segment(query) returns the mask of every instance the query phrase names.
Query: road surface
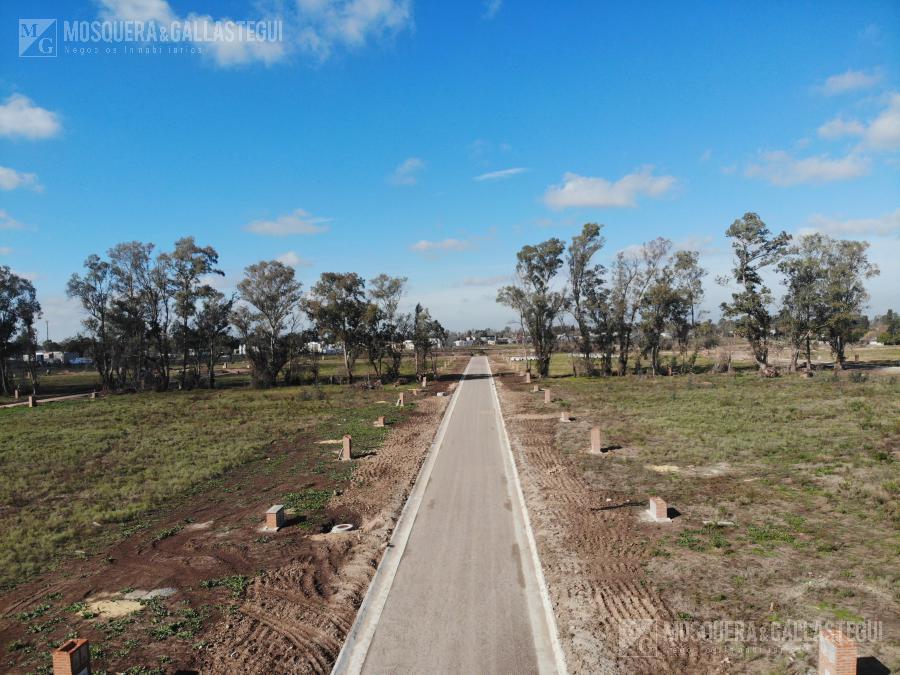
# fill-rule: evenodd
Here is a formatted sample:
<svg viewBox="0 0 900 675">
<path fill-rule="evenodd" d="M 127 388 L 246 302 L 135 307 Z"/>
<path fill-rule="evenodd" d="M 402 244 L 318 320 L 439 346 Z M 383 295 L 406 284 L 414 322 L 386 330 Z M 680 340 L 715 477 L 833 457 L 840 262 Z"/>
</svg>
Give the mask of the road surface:
<svg viewBox="0 0 900 675">
<path fill-rule="evenodd" d="M 384 597 L 365 603 L 334 672 L 395 673 L 550 673 L 560 671 L 554 622 L 543 597 L 518 483 L 506 440 L 486 357 L 472 358 L 440 433 L 432 464 L 427 461 L 419 481 L 426 481 L 423 493 L 418 483 L 409 500 L 416 506 L 400 518 L 412 523 L 404 543 L 395 532 L 390 551 L 397 559 L 393 572 L 380 569 L 368 593 Z M 387 553 L 380 567 L 390 566 Z"/>
</svg>

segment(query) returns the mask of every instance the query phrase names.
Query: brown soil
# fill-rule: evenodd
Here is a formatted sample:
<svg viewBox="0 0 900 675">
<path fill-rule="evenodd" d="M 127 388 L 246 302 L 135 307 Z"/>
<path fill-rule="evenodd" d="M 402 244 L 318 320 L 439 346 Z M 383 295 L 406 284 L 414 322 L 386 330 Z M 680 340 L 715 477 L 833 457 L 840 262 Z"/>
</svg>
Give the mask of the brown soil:
<svg viewBox="0 0 900 675">
<path fill-rule="evenodd" d="M 646 505 L 646 496 L 624 493 L 608 481 L 586 482 L 573 458 L 559 452 L 555 440 L 560 426 L 572 423 L 559 421 L 559 409 L 552 403 L 555 414 L 538 413 L 547 409 L 541 394 L 533 394 L 522 378 L 505 377 L 497 382 L 501 403 L 537 543 L 570 673 L 656 673 L 667 672 L 712 673 L 727 672 L 727 658 L 702 644 L 668 632 L 666 626 L 677 625 L 678 616 L 648 582 L 645 566 L 650 558 L 652 537 L 659 525 L 641 521 L 639 513 Z M 509 364 L 494 361 L 495 372 L 510 372 Z"/>
<path fill-rule="evenodd" d="M 457 376 L 449 375 L 429 385 L 427 393 L 410 399 L 416 407 L 390 434 L 378 452 L 353 461 L 357 466 L 350 483 L 329 500 L 323 519 L 296 518 L 278 532 L 261 532 L 264 510 L 286 493 L 308 488 L 333 489 L 336 480 L 314 470 L 315 460 L 331 450 L 310 439 L 298 439 L 270 453 L 279 460 L 269 471 L 255 463 L 229 473 L 215 489 L 198 492 L 159 517 L 153 526 L 118 543 L 103 554 L 64 563 L 58 569 L 0 596 L 0 672 L 25 672 L 47 662 L 51 646 L 70 633 L 104 646 L 101 666 L 115 672 L 134 666 L 161 667 L 164 672 L 199 671 L 206 673 L 284 673 L 327 672 L 338 653 L 449 400 L 434 393 L 454 389 Z M 122 597 L 125 590 L 175 587 L 176 594 L 158 602 L 170 614 L 155 614 L 150 606 L 123 618 L 128 624 L 120 631 L 106 624 L 109 617 L 83 618 L 67 605 Z M 150 636 L 152 629 L 174 621 L 191 608 L 204 617 L 201 628 L 187 637 L 157 641 Z M 225 587 L 204 588 L 200 582 L 236 575 L 252 577 L 242 598 Z M 52 605 L 41 617 L 26 621 L 16 616 L 46 604 Z M 335 523 L 351 523 L 358 529 L 346 534 L 325 535 Z M 27 631 L 28 623 L 48 624 L 38 633 Z M 158 532 L 177 528 L 174 534 L 158 540 Z"/>
</svg>

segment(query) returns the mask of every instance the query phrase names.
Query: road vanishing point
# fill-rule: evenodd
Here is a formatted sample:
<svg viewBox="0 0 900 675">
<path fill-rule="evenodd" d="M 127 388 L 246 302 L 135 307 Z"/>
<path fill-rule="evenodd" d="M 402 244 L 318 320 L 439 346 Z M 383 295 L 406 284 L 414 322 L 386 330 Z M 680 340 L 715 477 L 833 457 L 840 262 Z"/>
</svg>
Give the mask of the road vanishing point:
<svg viewBox="0 0 900 675">
<path fill-rule="evenodd" d="M 334 673 L 564 673 L 565 665 L 518 478 L 487 357 L 472 357 L 446 412 L 434 442 L 334 668 Z"/>
</svg>

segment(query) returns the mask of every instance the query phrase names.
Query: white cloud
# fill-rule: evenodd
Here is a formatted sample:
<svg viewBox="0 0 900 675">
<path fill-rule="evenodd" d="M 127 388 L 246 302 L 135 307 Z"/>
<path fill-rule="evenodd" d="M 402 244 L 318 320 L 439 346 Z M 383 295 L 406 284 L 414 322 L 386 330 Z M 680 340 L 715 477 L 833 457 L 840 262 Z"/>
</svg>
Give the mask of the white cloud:
<svg viewBox="0 0 900 675">
<path fill-rule="evenodd" d="M 878 73 L 868 73 L 861 71 L 849 69 L 846 72 L 827 78 L 824 84 L 820 86 L 820 91 L 827 96 L 832 96 L 849 92 L 854 91 L 871 88 L 881 81 L 881 75 Z"/>
<path fill-rule="evenodd" d="M 483 18 L 487 20 L 493 19 L 498 13 L 502 7 L 503 3 L 503 0 L 484 0 L 484 7 Z"/>
<path fill-rule="evenodd" d="M 469 250 L 472 246 L 472 242 L 450 238 L 439 241 L 421 240 L 412 245 L 410 249 L 417 252 L 424 253 L 459 251 Z"/>
<path fill-rule="evenodd" d="M 281 216 L 273 220 L 255 220 L 245 227 L 246 231 L 261 235 L 272 236 L 308 235 L 323 233 L 328 231 L 330 219 L 313 216 L 303 209 L 297 209 L 291 213 Z"/>
<path fill-rule="evenodd" d="M 0 255 L 7 255 L 11 254 L 14 250 L 10 247 L 6 246 L 0 246 Z"/>
<path fill-rule="evenodd" d="M 401 186 L 408 186 L 415 185 L 418 181 L 418 175 L 424 169 L 425 164 L 422 159 L 415 157 L 410 157 L 397 166 L 389 178 L 389 182 L 394 185 Z"/>
<path fill-rule="evenodd" d="M 893 150 L 900 149 L 900 92 L 895 92 L 890 95 L 888 105 L 867 127 L 864 134 L 864 146 L 873 150 Z"/>
<path fill-rule="evenodd" d="M 294 268 L 301 267 L 309 267 L 312 263 L 307 259 L 303 258 L 293 251 L 288 251 L 276 257 L 277 261 Z"/>
<path fill-rule="evenodd" d="M 10 168 L 0 166 L 0 190 L 10 191 L 19 188 L 26 188 L 41 192 L 43 188 L 38 181 L 36 174 L 30 173 L 22 173 Z"/>
<path fill-rule="evenodd" d="M 299 45 L 304 50 L 324 60 L 338 47 L 358 48 L 366 44 L 370 36 L 381 37 L 394 35 L 413 26 L 411 0 L 297 0 Z"/>
<path fill-rule="evenodd" d="M 283 24 L 282 41 L 256 40 L 231 40 L 225 39 L 202 43 L 217 65 L 228 66 L 258 62 L 269 64 L 282 60 L 294 52 L 309 54 L 321 61 L 327 60 L 338 48 L 358 48 L 364 46 L 370 39 L 393 35 L 403 30 L 413 28 L 411 0 L 297 0 L 293 3 L 272 3 L 279 11 L 258 18 L 267 21 L 281 20 Z M 219 18 L 193 13 L 181 18 L 165 0 L 100 0 L 103 7 L 102 16 L 106 18 L 166 23 L 185 20 L 197 22 L 211 34 L 218 28 L 234 27 L 234 21 L 229 18 Z"/>
<path fill-rule="evenodd" d="M 809 227 L 804 231 L 816 231 L 833 235 L 858 236 L 862 235 L 883 236 L 889 236 L 893 234 L 900 234 L 900 207 L 892 212 L 878 217 L 868 218 L 847 219 L 843 220 L 827 217 L 821 214 L 815 214 L 809 218 Z"/>
<path fill-rule="evenodd" d="M 828 139 L 835 139 L 847 136 L 860 135 L 864 132 L 865 128 L 858 120 L 846 120 L 841 117 L 836 117 L 822 125 L 818 129 L 818 135 L 823 138 Z"/>
<path fill-rule="evenodd" d="M 818 131 L 819 135 L 824 138 L 833 139 L 845 136 L 857 136 L 863 139 L 859 149 L 877 151 L 890 151 L 900 149 L 900 93 L 894 92 L 888 96 L 887 105 L 878 115 L 867 124 L 854 120 L 846 120 L 841 117 L 837 117 L 822 125 Z"/>
<path fill-rule="evenodd" d="M 713 154 L 711 149 L 707 149 L 701 154 L 700 159 L 700 161 L 704 162 L 708 161 L 712 158 L 712 154 Z"/>
<path fill-rule="evenodd" d="M 508 178 L 528 171 L 528 169 L 523 167 L 516 167 L 512 168 L 485 173 L 484 173 L 474 177 L 474 180 L 479 181 L 490 181 Z"/>
<path fill-rule="evenodd" d="M 789 186 L 807 183 L 822 183 L 854 179 L 865 174 L 869 171 L 869 160 L 862 156 L 852 153 L 844 157 L 832 159 L 826 155 L 815 156 L 799 159 L 795 158 L 785 151 L 762 152 L 761 163 L 754 163 L 747 166 L 744 173 L 747 177 L 764 179 L 776 186 Z"/>
<path fill-rule="evenodd" d="M 9 215 L 7 211 L 0 209 L 0 230 L 22 229 L 24 225 Z"/>
<path fill-rule="evenodd" d="M 28 97 L 20 94 L 12 94 L 0 107 L 0 137 L 20 137 L 34 140 L 52 137 L 60 133 L 61 127 L 57 114 L 35 105 Z"/>
<path fill-rule="evenodd" d="M 624 176 L 615 182 L 611 182 L 603 178 L 582 176 L 568 172 L 564 174 L 562 184 L 549 187 L 544 196 L 545 205 L 555 209 L 572 207 L 634 207 L 639 196 L 659 197 L 671 189 L 677 181 L 673 176 L 652 176 L 652 166 L 644 166 L 638 171 Z"/>
</svg>

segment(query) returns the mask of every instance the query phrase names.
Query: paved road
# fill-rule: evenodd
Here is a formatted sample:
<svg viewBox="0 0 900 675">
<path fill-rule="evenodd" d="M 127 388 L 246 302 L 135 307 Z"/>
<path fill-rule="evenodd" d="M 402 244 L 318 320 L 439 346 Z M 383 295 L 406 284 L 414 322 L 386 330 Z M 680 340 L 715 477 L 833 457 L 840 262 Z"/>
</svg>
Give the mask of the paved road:
<svg viewBox="0 0 900 675">
<path fill-rule="evenodd" d="M 502 439 L 497 399 L 490 378 L 487 358 L 475 356 L 470 363 L 453 408 L 407 542 L 381 612 L 374 620 L 375 626 L 362 669 L 363 673 L 513 673 L 556 672 L 553 648 L 526 532 L 510 454 Z"/>
</svg>

